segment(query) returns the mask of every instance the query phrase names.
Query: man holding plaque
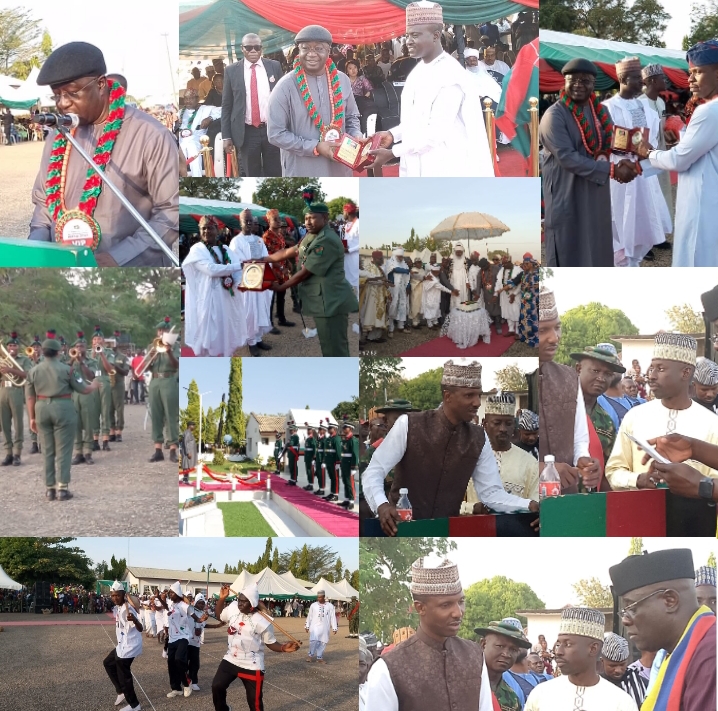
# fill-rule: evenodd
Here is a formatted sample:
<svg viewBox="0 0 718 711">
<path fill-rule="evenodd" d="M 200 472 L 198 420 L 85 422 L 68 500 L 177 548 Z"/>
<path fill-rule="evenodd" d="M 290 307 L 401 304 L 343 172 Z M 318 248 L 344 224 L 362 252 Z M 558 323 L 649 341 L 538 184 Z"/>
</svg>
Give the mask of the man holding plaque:
<svg viewBox="0 0 718 711">
<path fill-rule="evenodd" d="M 349 78 L 338 70 L 329 55 L 332 42 L 331 32 L 318 25 L 310 25 L 300 30 L 295 39 L 298 52 L 292 71 L 279 80 L 269 99 L 268 141 L 281 149 L 282 176 L 352 177 L 352 169 L 334 159 L 343 135 L 361 138 L 360 117 Z"/>
<path fill-rule="evenodd" d="M 125 90 L 107 77 L 104 58 L 99 48 L 84 42 L 70 42 L 56 49 L 45 61 L 37 79 L 38 85 L 51 87 L 59 114 L 76 114 L 80 120 L 73 137 L 99 164 L 101 156 L 105 162 L 107 175 L 169 247 L 178 239 L 178 185 L 177 180 L 178 148 L 170 132 L 152 117 L 137 108 L 125 104 Z M 30 240 L 76 244 L 78 234 L 83 244 L 93 247 L 98 266 L 170 266 L 170 261 L 111 191 L 88 176 L 88 165 L 70 146 L 60 133 L 52 132 L 45 143 L 40 169 L 33 188 L 32 198 L 35 208 L 30 225 Z"/>
<path fill-rule="evenodd" d="M 638 267 L 651 248 L 665 241 L 665 235 L 672 232 L 672 222 L 657 176 L 639 176 L 629 183 L 610 182 L 613 235 L 614 261 L 616 266 Z M 645 103 L 638 99 L 642 92 L 641 64 L 638 57 L 626 57 L 615 64 L 620 86 L 619 93 L 604 103 L 614 124 L 614 139 L 611 160 L 615 165 L 625 158 L 637 159 L 633 141 L 640 141 L 641 133 L 630 133 L 633 128 L 647 129 L 651 144 L 656 145 L 659 139 L 660 121 L 656 112 Z M 625 143 L 618 143 L 621 135 L 628 137 Z"/>
<path fill-rule="evenodd" d="M 410 56 L 420 60 L 408 76 L 401 97 L 400 124 L 389 131 L 379 133 L 381 140 L 380 148 L 369 152 L 376 157 L 375 165 L 379 167 L 395 157 L 400 157 L 400 177 L 494 177 L 494 172 L 481 110 L 480 98 L 474 82 L 458 61 L 442 49 L 443 13 L 439 4 L 425 0 L 409 3 L 406 9 L 407 36 L 406 45 Z"/>
</svg>

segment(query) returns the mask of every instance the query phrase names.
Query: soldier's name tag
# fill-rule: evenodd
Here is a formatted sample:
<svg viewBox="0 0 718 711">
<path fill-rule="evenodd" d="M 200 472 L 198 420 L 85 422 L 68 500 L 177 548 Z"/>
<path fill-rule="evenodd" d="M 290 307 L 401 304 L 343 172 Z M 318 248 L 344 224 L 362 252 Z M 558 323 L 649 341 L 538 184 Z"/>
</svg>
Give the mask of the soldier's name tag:
<svg viewBox="0 0 718 711">
<path fill-rule="evenodd" d="M 102 375 L 102 371 L 100 370 L 96 370 L 94 374 L 95 374 L 95 377 L 101 377 Z"/>
<path fill-rule="evenodd" d="M 80 377 L 76 377 L 76 382 L 79 384 L 83 384 L 84 382 L 84 380 Z"/>
</svg>

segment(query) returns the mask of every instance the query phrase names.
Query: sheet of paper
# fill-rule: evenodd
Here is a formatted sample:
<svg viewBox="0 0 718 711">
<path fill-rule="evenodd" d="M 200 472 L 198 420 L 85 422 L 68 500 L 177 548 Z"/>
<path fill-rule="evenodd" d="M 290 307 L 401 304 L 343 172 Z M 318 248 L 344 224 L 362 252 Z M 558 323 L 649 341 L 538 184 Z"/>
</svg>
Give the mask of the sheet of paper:
<svg viewBox="0 0 718 711">
<path fill-rule="evenodd" d="M 647 454 L 656 461 L 663 464 L 669 464 L 670 461 L 658 453 L 653 446 L 642 440 L 640 440 L 632 435 L 627 433 L 627 436 Z"/>
</svg>

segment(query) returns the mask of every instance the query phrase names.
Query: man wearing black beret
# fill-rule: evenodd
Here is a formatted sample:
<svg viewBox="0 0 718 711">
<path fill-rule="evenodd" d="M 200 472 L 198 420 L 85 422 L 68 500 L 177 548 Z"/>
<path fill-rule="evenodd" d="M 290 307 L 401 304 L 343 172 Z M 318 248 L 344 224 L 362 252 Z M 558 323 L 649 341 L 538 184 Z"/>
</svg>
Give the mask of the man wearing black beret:
<svg viewBox="0 0 718 711">
<path fill-rule="evenodd" d="M 125 104 L 126 93 L 119 83 L 108 78 L 104 58 L 99 48 L 84 42 L 71 42 L 56 49 L 45 61 L 38 76 L 37 84 L 51 87 L 59 114 L 76 114 L 80 122 L 74 133 L 75 139 L 104 171 L 122 193 L 169 247 L 178 239 L 178 215 L 177 146 L 169 131 L 152 117 L 140 110 Z M 110 190 L 103 186 L 95 174 L 88 178 L 88 166 L 60 133 L 51 132 L 46 142 L 32 197 L 35 207 L 31 222 L 29 239 L 75 245 L 78 237 L 94 249 L 98 266 L 171 266 L 168 258 Z"/>
</svg>

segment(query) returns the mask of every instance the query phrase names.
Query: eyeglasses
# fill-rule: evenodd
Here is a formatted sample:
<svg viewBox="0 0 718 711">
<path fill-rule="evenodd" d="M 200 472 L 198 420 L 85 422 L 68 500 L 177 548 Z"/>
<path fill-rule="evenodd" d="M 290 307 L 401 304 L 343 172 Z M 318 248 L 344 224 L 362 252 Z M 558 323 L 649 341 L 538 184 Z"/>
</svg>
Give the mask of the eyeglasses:
<svg viewBox="0 0 718 711">
<path fill-rule="evenodd" d="M 242 45 L 242 47 L 245 51 L 249 52 L 250 51 L 255 51 L 259 52 L 262 50 L 262 46 L 263 45 L 260 44 L 256 45 Z"/>
<path fill-rule="evenodd" d="M 661 589 L 655 591 L 648 595 L 642 598 L 635 602 L 628 605 L 620 611 L 620 615 L 622 618 L 625 617 L 633 619 L 635 615 L 635 608 L 641 603 L 657 594 L 662 594 L 668 591 L 665 589 Z"/>
<path fill-rule="evenodd" d="M 588 79 L 582 79 L 574 78 L 569 75 L 567 78 L 567 82 L 569 85 L 573 85 L 592 86 L 595 82 L 594 78 Z"/>
<path fill-rule="evenodd" d="M 95 77 L 89 82 L 78 90 L 74 92 L 61 92 L 58 94 L 53 94 L 51 98 L 52 98 L 56 105 L 61 101 L 63 97 L 66 97 L 73 101 L 79 98 L 83 91 L 97 81 L 100 77 Z"/>
<path fill-rule="evenodd" d="M 305 54 L 314 53 L 322 55 L 329 53 L 329 47 L 326 43 L 322 43 L 317 45 L 312 45 L 305 43 L 299 43 L 298 47 L 301 52 Z"/>
</svg>

